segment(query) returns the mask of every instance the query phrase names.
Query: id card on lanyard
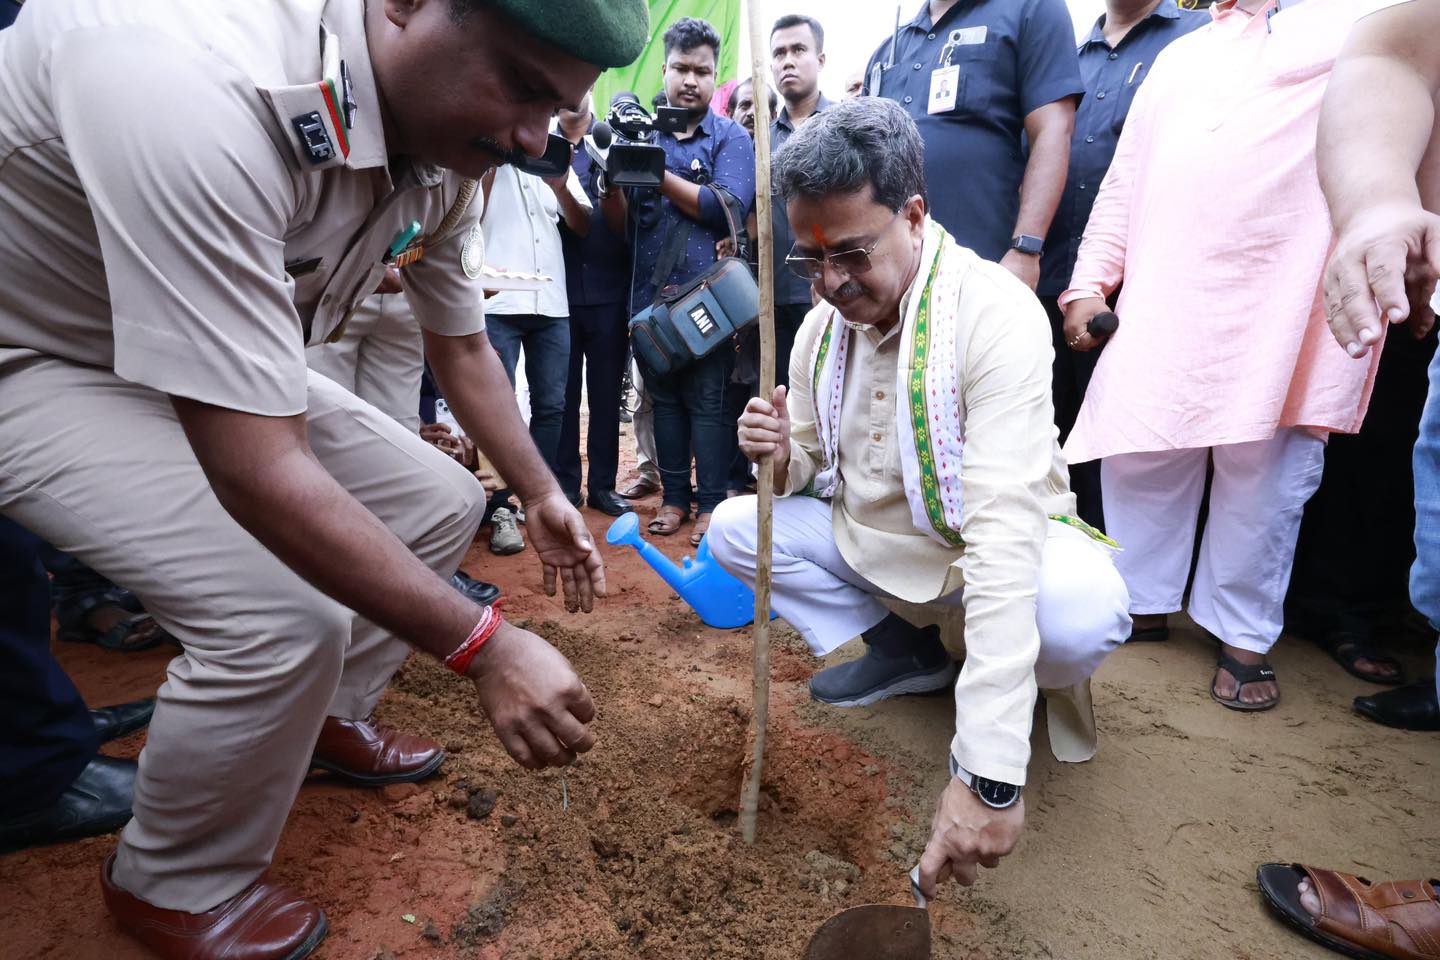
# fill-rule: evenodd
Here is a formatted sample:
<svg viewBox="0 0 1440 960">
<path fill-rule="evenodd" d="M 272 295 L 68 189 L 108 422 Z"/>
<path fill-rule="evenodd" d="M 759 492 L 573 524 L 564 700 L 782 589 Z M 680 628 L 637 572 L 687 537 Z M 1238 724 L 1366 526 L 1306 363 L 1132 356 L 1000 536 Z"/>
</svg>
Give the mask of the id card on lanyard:
<svg viewBox="0 0 1440 960">
<path fill-rule="evenodd" d="M 932 72 L 927 107 L 928 114 L 949 113 L 957 104 L 961 78 L 960 66 L 951 63 L 956 48 L 965 44 L 984 43 L 988 33 L 988 27 L 982 26 L 952 30 L 942 49 L 938 67 Z"/>
</svg>

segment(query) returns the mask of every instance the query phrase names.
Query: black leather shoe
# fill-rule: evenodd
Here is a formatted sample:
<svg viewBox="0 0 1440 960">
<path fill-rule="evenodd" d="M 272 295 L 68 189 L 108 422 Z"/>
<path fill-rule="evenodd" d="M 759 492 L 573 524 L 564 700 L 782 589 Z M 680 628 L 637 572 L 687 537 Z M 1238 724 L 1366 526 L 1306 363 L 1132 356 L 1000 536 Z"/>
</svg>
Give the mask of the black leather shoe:
<svg viewBox="0 0 1440 960">
<path fill-rule="evenodd" d="M 1371 695 L 1357 697 L 1354 701 L 1354 709 L 1365 717 L 1387 726 L 1414 731 L 1440 731 L 1440 704 L 1437 700 L 1436 687 L 1433 679 L 1426 679 Z"/>
<path fill-rule="evenodd" d="M 473 578 L 461 571 L 457 572 L 451 579 L 452 586 L 472 601 L 483 606 L 489 606 L 501 597 L 502 591 L 496 585 Z"/>
<path fill-rule="evenodd" d="M 137 764 L 133 761 L 97 756 L 85 767 L 66 791 L 50 806 L 22 817 L 0 821 L 0 853 L 7 853 L 33 846 L 61 842 L 113 832 L 123 826 L 132 817 L 131 807 Z"/>
<path fill-rule="evenodd" d="M 90 713 L 95 730 L 102 743 L 125 736 L 147 726 L 154 711 L 155 705 L 154 697 L 142 700 L 93 709 Z"/>
<path fill-rule="evenodd" d="M 612 517 L 617 517 L 634 509 L 628 502 L 622 498 L 613 490 L 592 491 L 588 494 L 587 503 L 589 507 Z"/>
</svg>

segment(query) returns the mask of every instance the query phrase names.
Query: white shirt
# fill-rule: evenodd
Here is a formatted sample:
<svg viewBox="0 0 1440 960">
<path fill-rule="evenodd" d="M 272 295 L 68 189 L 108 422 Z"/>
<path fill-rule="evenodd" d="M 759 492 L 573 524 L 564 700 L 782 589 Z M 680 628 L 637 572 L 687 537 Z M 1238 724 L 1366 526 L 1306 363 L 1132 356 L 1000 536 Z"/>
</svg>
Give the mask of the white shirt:
<svg viewBox="0 0 1440 960">
<path fill-rule="evenodd" d="M 497 168 L 481 222 L 485 243 L 485 262 L 497 268 L 549 277 L 553 281 L 536 291 L 500 291 L 485 301 L 485 313 L 489 315 L 536 315 L 561 318 L 569 315 L 564 261 L 559 226 L 560 215 L 559 202 L 550 186 L 540 178 L 507 165 Z M 567 174 L 566 187 L 588 215 L 592 206 L 572 168 Z"/>
</svg>

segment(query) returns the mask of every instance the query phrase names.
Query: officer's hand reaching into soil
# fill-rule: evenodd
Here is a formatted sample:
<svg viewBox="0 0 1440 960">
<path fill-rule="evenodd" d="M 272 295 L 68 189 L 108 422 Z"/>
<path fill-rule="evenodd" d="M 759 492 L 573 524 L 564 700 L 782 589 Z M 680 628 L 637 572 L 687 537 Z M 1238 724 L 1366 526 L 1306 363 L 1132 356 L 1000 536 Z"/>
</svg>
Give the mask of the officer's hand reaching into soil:
<svg viewBox="0 0 1440 960">
<path fill-rule="evenodd" d="M 503 622 L 472 662 L 467 674 L 475 683 L 478 697 L 505 749 L 518 764 L 528 769 L 567 765 L 594 746 L 594 737 L 587 726 L 596 713 L 589 693 L 565 657 L 537 634 Z"/>
</svg>

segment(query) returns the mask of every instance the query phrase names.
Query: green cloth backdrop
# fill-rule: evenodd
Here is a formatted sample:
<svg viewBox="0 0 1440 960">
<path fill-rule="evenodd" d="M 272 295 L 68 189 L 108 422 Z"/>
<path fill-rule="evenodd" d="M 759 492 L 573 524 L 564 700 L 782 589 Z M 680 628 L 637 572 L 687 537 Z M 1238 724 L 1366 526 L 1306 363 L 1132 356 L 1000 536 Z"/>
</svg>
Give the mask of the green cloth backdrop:
<svg viewBox="0 0 1440 960">
<path fill-rule="evenodd" d="M 649 0 L 651 24 L 651 38 L 637 62 L 627 67 L 610 70 L 601 74 L 595 89 L 595 114 L 602 119 L 607 112 L 610 98 L 614 93 L 624 90 L 634 91 L 648 111 L 652 99 L 663 87 L 661 68 L 664 62 L 663 34 L 673 22 L 685 16 L 701 18 L 711 23 L 720 34 L 722 42 L 717 70 L 716 86 L 736 77 L 741 27 L 741 0 Z"/>
</svg>

